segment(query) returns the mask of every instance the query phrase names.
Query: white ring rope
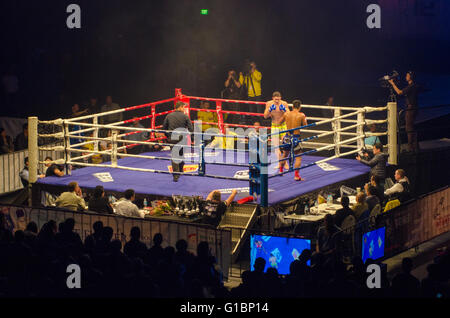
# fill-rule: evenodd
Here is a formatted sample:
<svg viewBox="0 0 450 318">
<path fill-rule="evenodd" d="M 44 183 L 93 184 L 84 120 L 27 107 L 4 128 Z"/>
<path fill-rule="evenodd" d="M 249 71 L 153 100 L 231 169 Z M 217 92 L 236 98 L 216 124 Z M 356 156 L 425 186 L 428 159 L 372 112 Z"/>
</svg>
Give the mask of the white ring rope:
<svg viewBox="0 0 450 318">
<path fill-rule="evenodd" d="M 127 144 L 172 146 L 174 145 L 160 142 L 156 142 L 121 139 L 117 138 L 145 132 L 158 133 L 171 133 L 173 132 L 160 129 L 130 127 L 121 125 L 133 122 L 133 120 L 125 120 L 104 125 L 96 123 L 100 117 L 124 112 L 137 108 L 131 107 L 64 120 L 58 119 L 51 121 L 40 121 L 38 123 L 58 125 L 66 129 L 62 132 L 38 135 L 43 138 L 57 138 L 64 139 L 68 142 L 72 139 L 88 140 L 83 142 L 66 146 L 59 146 L 47 148 L 40 146 L 40 150 L 65 151 L 83 153 L 81 156 L 58 160 L 58 163 L 65 162 L 69 164 L 82 166 L 115 167 L 122 169 L 138 171 L 155 172 L 155 169 L 144 169 L 118 166 L 117 162 L 110 165 L 82 163 L 77 161 L 97 155 L 107 155 L 113 157 L 129 157 L 156 160 L 171 160 L 171 158 L 135 154 L 119 153 L 130 146 L 117 147 L 118 144 Z M 333 123 L 333 130 L 300 129 L 302 133 L 318 134 L 304 139 L 301 143 L 305 145 L 318 146 L 315 150 L 317 152 L 338 147 L 351 148 L 357 148 L 348 152 L 335 155 L 316 162 L 319 163 L 355 153 L 361 150 L 361 146 L 350 144 L 370 136 L 386 136 L 388 132 L 375 133 L 358 131 L 363 126 L 374 123 L 378 124 L 387 123 L 389 120 L 371 120 L 363 118 L 362 123 L 358 115 L 364 113 L 384 111 L 389 107 L 346 107 L 311 105 L 302 105 L 302 108 L 323 109 L 334 110 L 337 115 L 332 118 L 316 117 L 308 117 L 308 120 L 315 122 L 312 127 L 329 123 Z M 312 139 L 317 139 L 336 134 L 346 136 L 355 136 L 351 138 L 331 143 L 308 141 Z M 193 135 L 199 133 L 203 135 L 224 138 L 250 138 L 245 135 L 228 135 L 219 133 L 215 134 L 202 132 L 186 132 L 186 134 Z M 115 137 L 101 138 L 97 136 L 99 129 L 110 129 L 117 132 L 124 131 L 131 131 L 132 133 L 115 134 Z M 111 149 L 97 151 L 99 141 L 104 141 L 116 145 Z M 76 148 L 94 143 L 96 146 L 94 150 Z M 158 116 L 157 114 L 140 117 L 134 121 L 139 121 Z M 139 108 L 154 106 L 159 102 L 135 106 Z M 68 126 L 88 127 L 87 128 L 69 131 Z M 335 126 L 335 122 L 344 123 L 352 124 L 345 127 Z M 80 134 L 94 131 L 94 136 L 84 136 Z M 79 122 L 87 119 L 93 119 L 94 123 Z M 353 112 L 339 115 L 341 110 Z M 275 135 L 283 133 L 283 130 L 268 135 Z M 358 116 L 357 120 L 348 118 Z M 348 132 L 356 128 L 357 132 Z M 191 149 L 198 147 L 190 145 Z M 159 114 L 164 115 L 172 111 Z M 281 161 L 289 159 L 284 157 Z"/>
</svg>

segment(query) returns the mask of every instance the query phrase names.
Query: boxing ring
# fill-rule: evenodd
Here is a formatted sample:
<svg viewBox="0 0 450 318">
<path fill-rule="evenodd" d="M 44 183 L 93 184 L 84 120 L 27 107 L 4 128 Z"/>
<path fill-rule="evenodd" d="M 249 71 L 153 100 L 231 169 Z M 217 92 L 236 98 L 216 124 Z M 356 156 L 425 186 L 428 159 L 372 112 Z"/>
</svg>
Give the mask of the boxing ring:
<svg viewBox="0 0 450 318">
<path fill-rule="evenodd" d="M 364 139 L 368 136 L 387 136 L 387 149 L 389 156 L 389 164 L 397 164 L 397 106 L 395 102 L 383 107 L 342 107 L 336 106 L 302 105 L 302 111 L 306 114 L 309 124 L 295 129 L 300 129 L 302 133 L 301 143 L 304 151 L 296 156 L 292 148 L 289 157 L 289 169 L 283 172 L 278 171 L 279 160 L 276 154 L 279 144 L 279 135 L 290 131 L 270 131 L 270 127 L 259 127 L 237 123 L 225 123 L 224 116 L 250 116 L 259 120 L 264 114 L 225 110 L 228 105 L 257 104 L 263 109 L 266 103 L 190 96 L 183 95 L 180 89 L 176 89 L 174 98 L 76 118 L 39 121 L 37 117 L 29 117 L 29 148 L 30 182 L 44 186 L 55 186 L 64 187 L 74 180 L 83 188 L 92 189 L 101 184 L 106 191 L 122 192 L 132 187 L 137 194 L 160 196 L 183 195 L 188 196 L 201 195 L 205 198 L 212 190 L 219 189 L 223 194 L 230 193 L 232 189 L 238 189 L 238 198 L 252 196 L 256 204 L 265 207 L 290 200 L 302 195 L 327 186 L 366 174 L 370 168 L 354 159 L 354 155 L 364 149 Z M 181 132 L 187 142 L 183 145 L 185 166 L 183 172 L 171 171 L 172 150 L 166 150 L 174 145 L 167 142 L 171 132 L 165 131 L 156 122 L 175 110 L 162 109 L 180 101 L 185 103 L 185 114 L 191 118 L 195 112 L 214 113 L 218 122 L 201 122 L 193 120 L 196 125 L 194 132 Z M 38 149 L 61 151 L 65 158 L 53 162 L 65 166 L 66 176 L 37 179 L 38 165 L 44 163 L 38 161 Z M 52 147 L 38 147 L 37 138 L 57 138 L 64 142 L 64 146 Z M 117 122 L 99 124 L 100 120 L 119 113 L 130 114 L 132 118 Z M 372 133 L 364 132 L 364 126 L 372 123 L 387 124 L 386 132 Z M 57 126 L 60 132 L 44 135 L 38 133 L 38 124 L 49 124 Z M 133 153 L 127 151 L 139 145 L 146 146 L 158 146 L 164 150 Z M 308 116 L 308 110 L 332 110 L 333 118 Z M 207 101 L 215 104 L 214 110 L 193 107 L 197 101 Z M 366 115 L 373 112 L 387 112 L 386 119 L 370 120 Z M 149 128 L 129 127 L 131 123 L 150 121 Z M 130 136 L 147 133 L 148 140 L 129 140 Z M 292 158 L 302 156 L 301 168 L 295 169 Z M 294 181 L 294 170 L 301 170 L 304 181 Z M 107 157 L 100 163 L 93 163 L 92 158 L 100 156 Z M 143 116 L 133 116 L 132 111 L 142 110 L 147 113 Z M 218 127 L 202 132 L 200 124 Z M 208 142 L 213 138 L 218 139 L 218 146 L 212 147 Z M 182 175 L 177 183 L 172 181 L 172 174 Z M 331 156 L 316 156 L 325 151 L 333 152 Z M 101 143 L 108 143 L 108 149 L 101 149 Z M 110 136 L 100 136 L 106 130 Z M 325 129 L 331 123 L 332 130 Z M 345 158 L 353 155 L 352 159 Z M 332 142 L 325 140 L 332 138 Z"/>
</svg>

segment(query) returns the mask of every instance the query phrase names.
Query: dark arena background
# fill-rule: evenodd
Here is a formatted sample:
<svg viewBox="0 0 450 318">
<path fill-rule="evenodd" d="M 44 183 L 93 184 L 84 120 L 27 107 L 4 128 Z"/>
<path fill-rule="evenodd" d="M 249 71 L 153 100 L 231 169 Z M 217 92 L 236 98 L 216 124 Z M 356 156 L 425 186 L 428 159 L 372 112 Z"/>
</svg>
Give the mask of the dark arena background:
<svg viewBox="0 0 450 318">
<path fill-rule="evenodd" d="M 257 299 L 260 305 L 245 307 L 248 312 L 277 312 L 276 298 L 289 304 L 292 298 L 450 298 L 450 227 L 449 190 L 450 130 L 450 2 L 446 0 L 319 0 L 315 1 L 123 0 L 24 1 L 6 0 L 0 2 L 1 27 L 0 164 L 0 298 L 175 298 L 184 300 L 173 307 L 174 312 L 207 312 L 203 298 L 216 298 L 215 312 L 243 311 L 242 299 Z M 174 163 L 172 130 L 189 127 L 188 122 L 198 125 L 184 151 L 185 165 Z M 293 157 L 304 159 L 297 166 Z M 223 306 L 228 298 L 234 306 Z M 209 155 L 207 149 L 221 149 Z M 285 168 L 280 156 L 288 159 Z"/>
</svg>

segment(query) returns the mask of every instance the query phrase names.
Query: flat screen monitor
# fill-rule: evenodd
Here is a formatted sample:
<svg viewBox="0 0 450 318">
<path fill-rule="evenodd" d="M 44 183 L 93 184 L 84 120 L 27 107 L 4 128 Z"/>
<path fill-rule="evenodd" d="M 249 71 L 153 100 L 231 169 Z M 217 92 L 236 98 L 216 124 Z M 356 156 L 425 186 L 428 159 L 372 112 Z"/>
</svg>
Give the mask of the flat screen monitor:
<svg viewBox="0 0 450 318">
<path fill-rule="evenodd" d="M 292 238 L 275 236 L 255 235 L 251 235 L 250 242 L 250 261 L 251 269 L 253 272 L 255 261 L 258 257 L 265 259 L 266 263 L 265 272 L 268 268 L 272 267 L 277 269 L 278 273 L 284 275 L 289 274 L 289 268 L 291 263 L 298 258 L 304 249 L 311 249 L 311 240 L 298 238 Z"/>
<path fill-rule="evenodd" d="M 368 232 L 363 235 L 362 242 L 362 260 L 365 262 L 369 258 L 375 260 L 384 257 L 385 241 L 385 227 L 381 227 L 381 228 Z"/>
</svg>

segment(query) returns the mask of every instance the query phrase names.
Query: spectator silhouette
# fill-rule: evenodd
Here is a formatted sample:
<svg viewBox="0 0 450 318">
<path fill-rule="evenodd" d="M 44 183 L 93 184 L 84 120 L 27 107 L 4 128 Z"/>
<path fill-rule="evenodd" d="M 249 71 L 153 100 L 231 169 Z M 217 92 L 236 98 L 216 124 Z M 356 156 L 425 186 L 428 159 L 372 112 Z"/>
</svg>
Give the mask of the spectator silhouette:
<svg viewBox="0 0 450 318">
<path fill-rule="evenodd" d="M 241 274 L 241 278 L 242 282 L 239 286 L 232 289 L 231 292 L 231 296 L 234 298 L 239 298 L 254 297 L 255 292 L 254 287 L 251 282 L 252 278 L 252 276 L 251 271 L 247 270 L 248 271 L 243 271 Z"/>
<path fill-rule="evenodd" d="M 145 244 L 140 241 L 140 235 L 141 235 L 139 227 L 133 227 L 130 232 L 130 237 L 131 237 L 130 241 L 125 244 L 124 248 L 124 252 L 128 257 L 133 258 L 138 258 L 143 259 L 147 251 L 147 248 Z"/>
<path fill-rule="evenodd" d="M 186 240 L 182 239 L 176 242 L 176 246 L 175 261 L 176 262 L 182 266 L 183 266 L 184 271 L 185 271 L 192 266 L 194 259 L 194 255 L 187 250 L 188 246 L 188 244 Z"/>
<path fill-rule="evenodd" d="M 95 221 L 93 225 L 93 234 L 88 235 L 85 239 L 85 250 L 88 254 L 92 255 L 98 242 L 102 239 L 103 222 L 99 221 Z"/>
<path fill-rule="evenodd" d="M 58 243 L 62 249 L 69 253 L 73 256 L 77 256 L 81 254 L 83 250 L 83 244 L 79 234 L 74 232 L 75 220 L 72 218 L 67 218 L 63 224 L 62 222 L 62 227 L 60 232 L 57 238 Z"/>
<path fill-rule="evenodd" d="M 162 258 L 163 254 L 163 249 L 161 245 L 163 241 L 163 237 L 161 233 L 156 233 L 153 238 L 153 246 L 149 249 L 145 258 L 147 264 L 151 266 L 152 266 L 156 265 L 157 261 Z"/>
<path fill-rule="evenodd" d="M 413 267 L 413 263 L 411 258 L 405 257 L 402 261 L 402 272 L 398 274 L 393 278 L 392 283 L 392 287 L 391 289 L 393 297 L 400 297 L 405 298 L 418 297 L 420 289 L 420 284 L 417 278 L 414 277 L 411 273 Z"/>
</svg>

